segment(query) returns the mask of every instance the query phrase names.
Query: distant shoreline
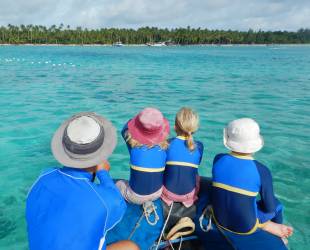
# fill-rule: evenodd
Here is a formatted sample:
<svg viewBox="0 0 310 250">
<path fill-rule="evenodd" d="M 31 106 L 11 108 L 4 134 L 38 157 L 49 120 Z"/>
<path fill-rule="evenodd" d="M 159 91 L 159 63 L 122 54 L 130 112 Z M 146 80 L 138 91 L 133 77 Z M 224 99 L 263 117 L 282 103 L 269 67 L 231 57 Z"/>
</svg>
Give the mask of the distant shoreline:
<svg viewBox="0 0 310 250">
<path fill-rule="evenodd" d="M 194 46 L 217 47 L 228 47 L 239 46 L 243 47 L 252 46 L 262 46 L 260 47 L 269 46 L 310 46 L 310 43 L 272 43 L 274 44 L 268 43 L 264 43 L 266 44 L 177 44 L 162 46 L 163 47 L 182 47 L 189 46 L 196 47 Z M 11 44 L 5 43 L 1 44 L 0 42 L 0 46 L 35 46 L 42 47 L 46 46 L 55 47 L 65 46 L 72 47 L 118 47 L 120 46 L 116 46 L 112 44 L 33 44 L 29 43 L 23 44 Z M 154 47 L 146 44 L 123 44 L 123 45 L 119 47 Z"/>
<path fill-rule="evenodd" d="M 210 30 L 206 28 L 191 28 L 191 26 L 174 28 L 140 27 L 136 29 L 126 28 L 109 28 L 103 27 L 95 29 L 89 29 L 80 27 L 72 28 L 68 25 L 60 24 L 59 26 L 53 25 L 49 27 L 40 25 L 22 25 L 16 26 L 8 24 L 7 26 L 1 26 L 0 39 L 0 43 L 5 44 L 43 44 L 46 46 L 50 44 L 68 45 L 70 46 L 79 45 L 102 46 L 129 44 L 135 46 L 143 46 L 148 43 L 158 47 L 164 43 L 167 45 L 224 45 L 231 46 L 231 44 L 253 45 L 278 44 L 310 44 L 310 28 L 301 28 L 295 31 L 287 31 L 283 30 L 275 31 L 266 31 L 249 29 L 248 31 L 226 30 Z"/>
</svg>

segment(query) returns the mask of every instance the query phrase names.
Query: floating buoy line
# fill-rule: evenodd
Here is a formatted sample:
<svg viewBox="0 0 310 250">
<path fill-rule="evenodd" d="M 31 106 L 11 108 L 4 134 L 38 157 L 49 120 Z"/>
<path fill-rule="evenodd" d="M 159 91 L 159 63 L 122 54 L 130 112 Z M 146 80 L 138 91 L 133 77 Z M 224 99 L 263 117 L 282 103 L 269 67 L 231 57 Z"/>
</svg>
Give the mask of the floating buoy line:
<svg viewBox="0 0 310 250">
<path fill-rule="evenodd" d="M 13 57 L 11 58 L 3 57 L 5 58 L 0 58 L 0 64 L 4 64 L 13 63 L 17 64 L 18 63 L 24 63 L 30 65 L 41 65 L 55 67 L 76 67 L 79 65 L 77 65 L 72 62 L 63 62 L 65 63 L 54 62 L 50 60 L 42 61 L 37 61 L 27 60 L 24 58 L 17 58 Z"/>
</svg>

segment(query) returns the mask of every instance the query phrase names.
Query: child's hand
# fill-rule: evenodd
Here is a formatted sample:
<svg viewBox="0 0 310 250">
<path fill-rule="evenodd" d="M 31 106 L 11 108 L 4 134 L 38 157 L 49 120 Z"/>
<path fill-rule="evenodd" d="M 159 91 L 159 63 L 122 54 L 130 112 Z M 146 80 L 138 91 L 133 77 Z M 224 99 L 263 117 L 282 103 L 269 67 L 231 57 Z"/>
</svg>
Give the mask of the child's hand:
<svg viewBox="0 0 310 250">
<path fill-rule="evenodd" d="M 97 171 L 104 170 L 109 171 L 110 169 L 110 165 L 108 161 L 103 161 L 102 163 L 97 165 L 96 170 Z"/>
</svg>

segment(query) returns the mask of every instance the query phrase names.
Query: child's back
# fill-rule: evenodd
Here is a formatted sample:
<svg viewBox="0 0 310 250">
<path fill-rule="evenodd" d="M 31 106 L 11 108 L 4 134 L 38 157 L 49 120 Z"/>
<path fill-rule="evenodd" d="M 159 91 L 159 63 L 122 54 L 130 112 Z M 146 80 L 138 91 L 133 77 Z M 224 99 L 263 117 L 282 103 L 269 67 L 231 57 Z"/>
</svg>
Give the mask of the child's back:
<svg viewBox="0 0 310 250">
<path fill-rule="evenodd" d="M 178 135 L 177 137 L 170 139 L 167 154 L 167 158 L 162 199 L 169 205 L 174 201 L 177 202 L 181 202 L 187 207 L 191 206 L 196 199 L 199 186 L 199 179 L 198 170 L 203 154 L 203 144 L 198 141 L 194 141 L 191 134 L 198 129 L 198 115 L 188 108 L 183 108 L 177 113 L 175 128 Z"/>
<path fill-rule="evenodd" d="M 133 148 L 129 145 L 128 149 L 130 154 L 130 179 L 129 184 L 132 190 L 136 193 L 140 195 L 149 195 L 157 191 L 162 188 L 164 171 L 165 169 L 166 155 L 166 151 L 157 145 L 150 148 L 146 146 L 136 147 Z"/>
<path fill-rule="evenodd" d="M 269 180 L 268 178 L 262 179 L 257 162 L 252 157 L 242 158 L 238 155 L 220 154 L 214 159 L 214 163 L 212 171 L 213 182 L 212 203 L 216 218 L 221 225 L 226 228 L 235 232 L 244 233 L 254 232 L 259 225 L 259 221 L 257 219 L 257 214 L 256 197 L 260 191 L 272 188 L 271 175 Z M 275 202 L 275 198 L 272 190 L 269 190 L 273 199 L 267 199 L 266 192 L 260 194 L 266 205 L 271 202 Z M 269 212 L 274 212 L 276 207 L 276 203 L 273 209 Z"/>
<path fill-rule="evenodd" d="M 192 152 L 188 149 L 186 144 L 186 140 L 181 137 L 177 137 L 170 140 L 170 144 L 167 153 L 167 158 L 165 174 L 164 183 L 164 187 L 170 192 L 180 196 L 190 194 L 196 188 L 198 180 L 198 169 L 201 159 L 203 152 L 203 146 L 201 142 L 196 141 L 196 149 Z"/>
<path fill-rule="evenodd" d="M 213 163 L 212 174 L 213 187 L 212 192 L 212 198 L 213 216 L 217 224 L 224 229 L 241 234 L 250 234 L 255 232 L 259 228 L 281 237 L 289 237 L 292 233 L 292 228 L 282 224 L 282 206 L 274 195 L 272 179 L 271 173 L 267 167 L 253 159 L 253 154 L 258 151 L 263 147 L 263 139 L 260 133 L 259 125 L 253 120 L 248 118 L 242 118 L 231 122 L 224 130 L 224 145 L 233 152 L 229 154 L 220 154 L 216 156 Z M 260 200 L 256 200 L 259 193 Z"/>
<path fill-rule="evenodd" d="M 166 139 L 169 133 L 169 123 L 163 116 L 159 110 L 152 108 L 146 108 L 135 117 L 126 123 L 122 131 L 122 135 L 127 145 L 130 156 L 130 177 L 129 182 L 121 181 L 117 182 L 117 185 L 125 199 L 130 202 L 137 204 L 141 204 L 147 201 L 155 200 L 161 196 L 166 159 L 166 149 L 168 145 Z"/>
</svg>

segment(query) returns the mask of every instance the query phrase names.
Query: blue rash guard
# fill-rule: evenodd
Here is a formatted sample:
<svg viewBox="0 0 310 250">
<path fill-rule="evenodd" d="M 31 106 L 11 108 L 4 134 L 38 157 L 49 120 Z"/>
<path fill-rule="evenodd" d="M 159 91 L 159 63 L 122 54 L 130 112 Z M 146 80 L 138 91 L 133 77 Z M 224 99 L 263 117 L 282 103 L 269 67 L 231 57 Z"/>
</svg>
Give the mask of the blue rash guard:
<svg viewBox="0 0 310 250">
<path fill-rule="evenodd" d="M 161 149 L 160 146 L 157 145 L 150 148 L 144 145 L 140 147 L 135 147 L 133 148 L 126 142 L 128 150 L 130 155 L 130 175 L 129 186 L 136 194 L 141 195 L 149 195 L 154 193 L 160 189 L 163 185 L 163 177 L 165 168 L 166 156 L 166 150 Z M 127 123 L 122 130 L 122 135 L 125 141 L 126 141 L 126 131 L 128 130 Z"/>
<path fill-rule="evenodd" d="M 275 197 L 274 194 L 271 174 L 268 168 L 251 157 L 232 154 L 219 154 L 214 158 L 212 173 L 213 178 L 212 189 L 212 202 L 214 217 L 218 225 L 227 230 L 235 233 L 244 234 L 251 234 L 265 222 L 271 219 L 276 222 L 281 223 L 282 219 L 282 206 Z M 255 198 L 260 194 L 260 202 Z"/>
<path fill-rule="evenodd" d="M 126 209 L 126 204 L 107 171 L 103 170 L 97 172 L 96 174 L 101 184 L 96 184 L 92 182 L 92 174 L 82 170 L 65 167 L 50 170 L 41 175 L 31 188 L 28 195 L 26 205 L 26 215 L 29 245 L 30 250 L 40 250 L 44 249 L 61 250 L 91 250 L 106 249 L 105 237 L 107 232 L 111 229 L 120 221 L 124 214 Z"/>
<path fill-rule="evenodd" d="M 178 195 L 184 195 L 189 193 L 193 191 L 196 187 L 196 183 L 198 172 L 198 167 L 201 161 L 203 153 L 203 145 L 200 141 L 195 141 L 196 146 L 194 150 L 192 151 L 189 150 L 186 144 L 186 138 L 181 136 L 177 136 L 176 138 L 172 138 L 169 143 L 169 147 L 167 151 L 167 159 L 164 180 L 164 186 L 171 192 Z"/>
</svg>

